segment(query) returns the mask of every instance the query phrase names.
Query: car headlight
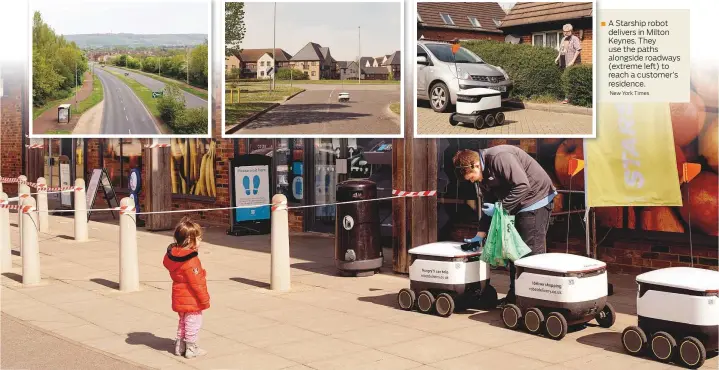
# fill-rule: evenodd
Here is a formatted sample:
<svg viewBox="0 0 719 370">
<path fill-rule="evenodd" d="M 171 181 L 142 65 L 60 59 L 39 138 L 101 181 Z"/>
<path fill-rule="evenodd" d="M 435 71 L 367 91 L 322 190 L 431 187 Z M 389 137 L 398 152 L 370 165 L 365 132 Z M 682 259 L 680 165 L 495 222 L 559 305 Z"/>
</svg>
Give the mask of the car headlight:
<svg viewBox="0 0 719 370">
<path fill-rule="evenodd" d="M 458 78 L 462 80 L 467 80 L 471 79 L 471 77 L 469 73 L 465 71 L 458 71 Z"/>
<path fill-rule="evenodd" d="M 507 81 L 508 79 L 509 81 L 509 77 L 507 73 L 500 67 L 496 67 L 503 75 Z"/>
</svg>

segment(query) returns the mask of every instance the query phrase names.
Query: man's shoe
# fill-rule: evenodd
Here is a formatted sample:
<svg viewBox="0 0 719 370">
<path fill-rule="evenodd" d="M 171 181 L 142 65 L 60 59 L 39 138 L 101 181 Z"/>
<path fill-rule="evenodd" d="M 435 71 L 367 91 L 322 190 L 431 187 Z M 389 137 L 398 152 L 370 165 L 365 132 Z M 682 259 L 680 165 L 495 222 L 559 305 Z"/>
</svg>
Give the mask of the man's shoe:
<svg viewBox="0 0 719 370">
<path fill-rule="evenodd" d="M 184 340 L 184 339 L 177 338 L 175 342 L 175 347 L 174 354 L 177 356 L 184 356 L 186 351 L 186 344 Z"/>
<path fill-rule="evenodd" d="M 185 354 L 185 358 L 189 359 L 198 357 L 203 356 L 207 354 L 207 351 L 203 350 L 198 347 L 197 343 L 191 342 L 187 342 L 187 349 Z"/>
<path fill-rule="evenodd" d="M 497 306 L 501 307 L 505 306 L 507 304 L 515 304 L 516 302 L 516 297 L 513 291 L 509 291 L 506 296 L 500 299 Z"/>
</svg>

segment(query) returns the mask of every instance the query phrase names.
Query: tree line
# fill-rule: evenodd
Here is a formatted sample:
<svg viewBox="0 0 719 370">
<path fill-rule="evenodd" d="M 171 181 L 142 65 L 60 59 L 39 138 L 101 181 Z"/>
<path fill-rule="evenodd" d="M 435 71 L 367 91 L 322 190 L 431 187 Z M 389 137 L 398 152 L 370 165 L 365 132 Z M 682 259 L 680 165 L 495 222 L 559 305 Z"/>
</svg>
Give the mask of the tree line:
<svg viewBox="0 0 719 370">
<path fill-rule="evenodd" d="M 83 75 L 88 69 L 87 59 L 83 51 L 73 42 L 69 42 L 61 35 L 57 35 L 52 28 L 43 21 L 40 12 L 35 12 L 33 17 L 32 50 L 33 54 L 32 65 L 32 80 L 33 106 L 41 106 L 52 100 L 63 99 L 71 96 L 76 85 L 82 87 Z"/>
<path fill-rule="evenodd" d="M 167 55 L 161 56 L 135 56 L 123 54 L 111 59 L 110 63 L 117 66 L 144 71 L 145 72 L 158 74 L 162 76 L 184 81 L 188 81 L 192 85 L 205 89 L 208 89 L 208 44 L 206 42 L 189 50 L 177 50 L 169 51 Z M 189 75 L 188 72 L 188 63 L 189 65 Z"/>
</svg>

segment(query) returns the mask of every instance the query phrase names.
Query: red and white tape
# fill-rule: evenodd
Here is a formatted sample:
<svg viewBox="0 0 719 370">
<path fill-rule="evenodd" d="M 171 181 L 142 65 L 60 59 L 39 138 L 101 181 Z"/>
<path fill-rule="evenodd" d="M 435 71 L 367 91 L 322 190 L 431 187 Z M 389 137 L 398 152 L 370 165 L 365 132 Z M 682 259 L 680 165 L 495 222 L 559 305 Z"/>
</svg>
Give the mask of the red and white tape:
<svg viewBox="0 0 719 370">
<path fill-rule="evenodd" d="M 154 143 L 152 144 L 144 147 L 148 149 L 155 148 L 160 148 L 171 147 L 171 144 L 161 143 Z"/>
<path fill-rule="evenodd" d="M 62 192 L 79 191 L 83 189 L 84 188 L 72 186 L 49 187 L 45 186 L 47 185 L 38 184 L 38 188 L 37 186 L 38 191 L 55 192 Z"/>
<path fill-rule="evenodd" d="M 16 178 L 4 177 L 0 177 L 0 181 L 3 183 L 18 183 L 19 181 L 20 180 Z"/>
<path fill-rule="evenodd" d="M 281 202 L 283 203 L 273 205 L 271 206 L 271 210 L 272 212 L 277 211 L 286 210 L 288 209 L 287 204 L 286 202 Z"/>
<path fill-rule="evenodd" d="M 21 211 L 24 213 L 28 213 L 34 211 L 35 211 L 35 207 L 26 205 L 26 206 L 12 204 L 4 203 L 0 203 L 0 208 L 16 210 Z"/>
<path fill-rule="evenodd" d="M 403 197 L 426 197 L 435 196 L 436 194 L 436 190 L 427 191 L 411 192 L 396 190 L 392 190 L 392 194 L 396 196 Z"/>
<path fill-rule="evenodd" d="M 33 144 L 25 146 L 29 149 L 40 149 L 44 148 L 44 145 L 42 144 Z"/>
</svg>

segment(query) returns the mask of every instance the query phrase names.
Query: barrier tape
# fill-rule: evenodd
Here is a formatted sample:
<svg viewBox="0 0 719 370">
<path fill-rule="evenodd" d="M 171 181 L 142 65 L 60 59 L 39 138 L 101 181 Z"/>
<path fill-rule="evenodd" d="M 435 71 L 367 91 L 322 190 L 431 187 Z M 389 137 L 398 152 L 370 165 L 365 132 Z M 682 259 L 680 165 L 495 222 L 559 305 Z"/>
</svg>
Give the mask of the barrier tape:
<svg viewBox="0 0 719 370">
<path fill-rule="evenodd" d="M 171 147 L 171 144 L 155 144 L 157 143 L 145 146 L 146 149 L 159 148 Z"/>
<path fill-rule="evenodd" d="M 25 146 L 29 149 L 40 149 L 44 148 L 44 145 L 40 144 L 34 144 Z"/>
<path fill-rule="evenodd" d="M 436 190 L 429 191 L 409 192 L 392 189 L 392 194 L 401 197 L 424 197 L 435 196 L 436 194 Z"/>
<path fill-rule="evenodd" d="M 32 206 L 26 205 L 27 206 L 16 205 L 5 203 L 0 203 L 0 208 L 6 209 L 17 210 L 22 212 L 23 213 L 28 213 L 36 211 L 36 208 Z"/>
<path fill-rule="evenodd" d="M 19 179 L 15 178 L 4 177 L 0 177 L 0 182 L 5 183 L 18 183 L 19 181 Z"/>
</svg>

